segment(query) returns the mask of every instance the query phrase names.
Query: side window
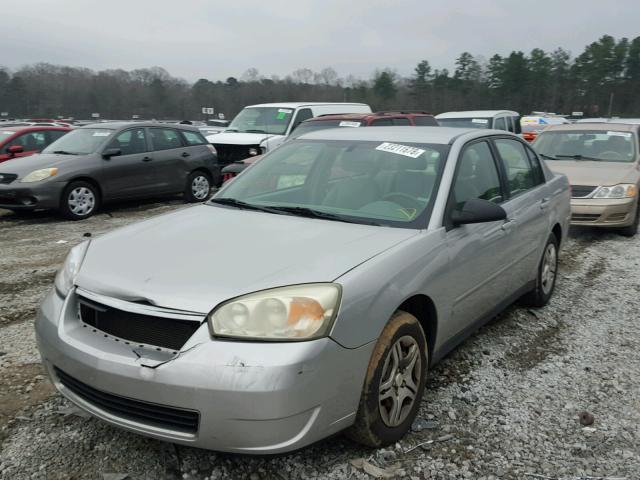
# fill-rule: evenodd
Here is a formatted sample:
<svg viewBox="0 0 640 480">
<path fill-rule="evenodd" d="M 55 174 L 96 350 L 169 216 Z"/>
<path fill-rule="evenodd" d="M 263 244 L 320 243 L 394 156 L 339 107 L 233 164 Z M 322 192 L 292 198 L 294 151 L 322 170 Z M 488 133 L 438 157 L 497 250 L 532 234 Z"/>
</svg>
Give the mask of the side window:
<svg viewBox="0 0 640 480">
<path fill-rule="evenodd" d="M 201 134 L 196 132 L 181 130 L 181 132 L 186 144 L 190 146 L 201 145 L 208 143 Z"/>
<path fill-rule="evenodd" d="M 294 121 L 291 131 L 295 130 L 300 123 L 308 119 L 313 118 L 313 114 L 310 108 L 304 108 L 299 110 Z"/>
<path fill-rule="evenodd" d="M 522 132 L 521 123 L 521 117 L 517 116 L 513 116 L 512 119 L 514 123 L 514 133 L 519 134 L 523 133 Z"/>
<path fill-rule="evenodd" d="M 372 122 L 370 126 L 391 126 L 394 124 L 393 123 L 392 119 L 388 118 L 380 118 L 382 119 L 377 119 Z"/>
<path fill-rule="evenodd" d="M 41 150 L 45 148 L 47 144 L 45 132 L 31 132 L 22 135 L 18 137 L 9 143 L 6 147 L 15 146 L 22 146 L 25 152 Z"/>
<path fill-rule="evenodd" d="M 116 148 L 120 149 L 123 155 L 129 155 L 143 153 L 147 151 L 146 138 L 145 130 L 142 128 L 134 129 L 126 130 L 117 135 L 106 148 Z"/>
<path fill-rule="evenodd" d="M 534 151 L 528 147 L 524 147 L 527 153 L 532 167 L 536 175 L 537 185 L 546 182 L 543 170 L 539 159 Z"/>
<path fill-rule="evenodd" d="M 411 125 L 411 124 L 408 118 L 393 118 L 392 121 L 394 126 L 407 126 Z"/>
<path fill-rule="evenodd" d="M 507 130 L 506 118 L 504 117 L 499 117 L 495 119 L 494 124 L 494 129 L 503 130 Z"/>
<path fill-rule="evenodd" d="M 510 132 L 515 133 L 514 121 L 513 117 L 505 117 L 507 124 L 507 130 Z"/>
<path fill-rule="evenodd" d="M 505 139 L 495 139 L 496 146 L 504 165 L 507 176 L 508 185 L 512 196 L 515 196 L 528 190 L 541 183 L 540 175 L 540 171 L 533 168 L 531 164 L 524 145 L 517 140 Z"/>
<path fill-rule="evenodd" d="M 482 199 L 501 204 L 504 198 L 496 165 L 490 148 L 486 140 L 469 145 L 464 151 L 457 167 L 456 178 L 453 185 L 453 193 L 456 210 L 461 210 L 469 199 Z"/>
<path fill-rule="evenodd" d="M 167 128 L 149 128 L 154 151 L 158 151 L 178 148 L 182 147 L 182 143 L 178 134 L 175 130 Z"/>
</svg>

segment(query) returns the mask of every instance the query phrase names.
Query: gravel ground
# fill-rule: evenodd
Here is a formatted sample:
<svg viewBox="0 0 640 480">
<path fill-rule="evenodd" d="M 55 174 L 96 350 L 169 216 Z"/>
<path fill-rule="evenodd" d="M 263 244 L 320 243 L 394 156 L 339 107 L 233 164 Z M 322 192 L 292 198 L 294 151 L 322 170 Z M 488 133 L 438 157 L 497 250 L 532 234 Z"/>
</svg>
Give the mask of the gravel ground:
<svg viewBox="0 0 640 480">
<path fill-rule="evenodd" d="M 638 331 L 640 238 L 630 239 L 604 232 L 586 230 L 573 232 L 562 254 L 560 276 L 554 299 L 546 308 L 534 311 L 514 306 L 487 325 L 432 370 L 414 432 L 393 447 L 374 451 L 361 448 L 338 435 L 293 454 L 268 457 L 250 457 L 216 453 L 164 443 L 125 432 L 82 415 L 52 389 L 39 366 L 33 331 L 34 313 L 70 247 L 82 241 L 86 232 L 95 235 L 143 218 L 184 207 L 180 200 L 121 206 L 83 222 L 68 222 L 42 213 L 25 219 L 0 210 L 0 325 L 2 342 L 0 349 L 0 479 L 215 479 L 364 478 L 381 477 L 451 479 L 640 479 L 640 335 Z M 586 427 L 579 422 L 583 411 L 593 415 L 593 424 Z"/>
</svg>

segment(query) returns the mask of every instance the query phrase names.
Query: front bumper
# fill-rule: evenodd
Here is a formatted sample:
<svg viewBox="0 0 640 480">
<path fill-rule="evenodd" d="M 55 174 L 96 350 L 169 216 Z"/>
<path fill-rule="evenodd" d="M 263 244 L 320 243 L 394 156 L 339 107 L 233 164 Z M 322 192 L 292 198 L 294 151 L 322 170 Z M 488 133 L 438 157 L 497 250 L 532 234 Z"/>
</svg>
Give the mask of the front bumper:
<svg viewBox="0 0 640 480">
<path fill-rule="evenodd" d="M 16 180 L 9 184 L 0 184 L 0 208 L 19 210 L 54 209 L 59 207 L 61 195 L 65 185 L 63 182 L 46 181 L 30 183 L 20 183 Z"/>
<path fill-rule="evenodd" d="M 619 199 L 589 199 L 571 198 L 571 224 L 598 227 L 624 227 L 633 223 L 636 212 L 637 198 Z"/>
<path fill-rule="evenodd" d="M 290 451 L 307 445 L 348 427 L 354 421 L 366 370 L 374 343 L 355 349 L 345 349 L 329 338 L 296 343 L 264 343 L 212 340 L 205 322 L 176 356 L 157 352 L 152 348 L 134 348 L 82 325 L 77 313 L 77 298 L 73 292 L 64 300 L 52 290 L 42 303 L 36 322 L 36 336 L 43 361 L 55 386 L 62 394 L 81 408 L 107 422 L 137 433 L 172 442 L 220 451 L 263 454 Z M 142 402 L 198 412 L 199 424 L 196 432 L 186 432 L 150 424 L 104 410 L 63 385 L 55 370 L 56 368 L 93 389 Z M 170 355 L 155 367 L 144 366 L 159 355 Z"/>
</svg>

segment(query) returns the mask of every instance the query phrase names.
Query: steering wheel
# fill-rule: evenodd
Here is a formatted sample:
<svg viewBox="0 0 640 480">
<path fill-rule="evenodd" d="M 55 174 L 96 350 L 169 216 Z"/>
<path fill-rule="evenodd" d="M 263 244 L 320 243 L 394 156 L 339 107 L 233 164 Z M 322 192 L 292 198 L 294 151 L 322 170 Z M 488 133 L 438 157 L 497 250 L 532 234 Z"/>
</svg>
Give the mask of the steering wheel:
<svg viewBox="0 0 640 480">
<path fill-rule="evenodd" d="M 400 192 L 392 192 L 386 195 L 381 199 L 384 201 L 389 201 L 397 204 L 404 208 L 411 209 L 420 210 L 423 208 L 423 204 L 419 201 L 413 197 L 407 194 Z"/>
<path fill-rule="evenodd" d="M 600 153 L 600 157 L 609 160 L 622 160 L 623 156 L 618 152 L 614 151 L 605 151 Z"/>
</svg>

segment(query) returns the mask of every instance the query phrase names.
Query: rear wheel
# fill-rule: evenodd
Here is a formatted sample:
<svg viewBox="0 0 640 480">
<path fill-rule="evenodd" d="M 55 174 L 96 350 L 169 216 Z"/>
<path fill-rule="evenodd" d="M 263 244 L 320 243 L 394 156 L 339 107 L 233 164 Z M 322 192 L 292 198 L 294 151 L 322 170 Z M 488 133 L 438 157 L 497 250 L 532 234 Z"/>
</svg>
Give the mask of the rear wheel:
<svg viewBox="0 0 640 480">
<path fill-rule="evenodd" d="M 621 228 L 619 231 L 620 235 L 631 237 L 637 234 L 640 218 L 640 209 L 636 203 L 634 214 L 634 220 L 632 224 L 626 227 Z"/>
<path fill-rule="evenodd" d="M 558 240 L 553 232 L 548 239 L 544 249 L 542 258 L 539 264 L 536 282 L 536 288 L 522 297 L 521 301 L 524 305 L 534 307 L 541 307 L 547 304 L 554 292 L 556 282 L 558 263 Z"/>
<path fill-rule="evenodd" d="M 69 184 L 65 189 L 62 195 L 60 205 L 60 211 L 64 217 L 73 220 L 81 220 L 92 216 L 98 208 L 100 199 L 98 189 L 92 184 L 85 181 L 77 181 Z"/>
<path fill-rule="evenodd" d="M 424 388 L 428 366 L 427 344 L 424 332 L 417 319 L 407 312 L 398 311 L 391 319 L 384 329 L 374 349 L 369 365 L 362 393 L 355 423 L 346 433 L 353 441 L 372 447 L 379 447 L 394 443 L 403 437 L 409 430 L 418 411 Z"/>
<path fill-rule="evenodd" d="M 203 202 L 207 200 L 211 193 L 211 181 L 210 177 L 207 173 L 200 171 L 195 171 L 189 175 L 185 189 L 185 198 L 187 202 L 192 203 Z"/>
</svg>

